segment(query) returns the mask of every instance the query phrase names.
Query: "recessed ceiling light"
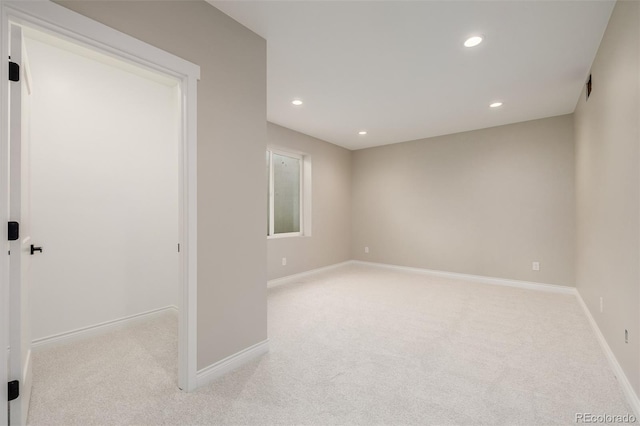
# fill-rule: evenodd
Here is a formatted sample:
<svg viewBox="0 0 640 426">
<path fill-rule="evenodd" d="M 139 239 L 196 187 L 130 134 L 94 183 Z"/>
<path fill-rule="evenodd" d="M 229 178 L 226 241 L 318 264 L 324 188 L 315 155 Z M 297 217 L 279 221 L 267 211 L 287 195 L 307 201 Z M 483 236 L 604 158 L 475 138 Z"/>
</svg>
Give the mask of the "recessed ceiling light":
<svg viewBox="0 0 640 426">
<path fill-rule="evenodd" d="M 361 135 L 366 135 L 367 133 L 367 131 L 359 131 L 358 134 Z"/>
<path fill-rule="evenodd" d="M 472 36 L 465 41 L 464 44 L 465 47 L 474 47 L 478 45 L 483 41 L 483 37 L 481 36 Z"/>
<path fill-rule="evenodd" d="M 495 108 L 500 107 L 504 104 L 501 102 L 495 102 L 488 105 L 492 108 Z"/>
<path fill-rule="evenodd" d="M 299 106 L 303 104 L 302 100 L 296 99 L 291 102 L 291 103 L 296 106 Z"/>
</svg>

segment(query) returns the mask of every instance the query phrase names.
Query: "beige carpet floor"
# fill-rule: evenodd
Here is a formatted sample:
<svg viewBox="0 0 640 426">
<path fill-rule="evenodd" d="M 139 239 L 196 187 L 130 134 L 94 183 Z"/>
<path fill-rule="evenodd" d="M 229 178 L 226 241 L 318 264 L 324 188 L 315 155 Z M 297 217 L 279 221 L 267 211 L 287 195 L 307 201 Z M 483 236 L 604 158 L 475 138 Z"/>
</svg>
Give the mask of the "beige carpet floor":
<svg viewBox="0 0 640 426">
<path fill-rule="evenodd" d="M 37 352 L 34 356 L 34 384 L 29 419 L 30 425 L 203 425 L 216 424 L 377 425 L 528 425 L 575 424 L 575 413 L 622 414 L 632 413 L 582 310 L 574 296 L 471 283 L 352 265 L 268 291 L 270 353 L 189 395 L 176 389 L 177 317 L 172 312 L 106 335 Z"/>
</svg>

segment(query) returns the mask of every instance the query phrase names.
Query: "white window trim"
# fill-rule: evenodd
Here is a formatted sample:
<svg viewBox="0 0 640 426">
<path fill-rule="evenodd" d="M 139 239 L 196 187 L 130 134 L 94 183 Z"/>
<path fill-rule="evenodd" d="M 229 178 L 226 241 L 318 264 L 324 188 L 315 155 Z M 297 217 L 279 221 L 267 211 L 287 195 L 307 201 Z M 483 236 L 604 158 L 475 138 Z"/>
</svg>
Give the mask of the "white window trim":
<svg viewBox="0 0 640 426">
<path fill-rule="evenodd" d="M 309 155 L 283 148 L 268 146 L 267 151 L 269 154 L 269 204 L 270 218 L 267 239 L 274 239 L 311 236 L 311 160 Z M 296 158 L 300 160 L 300 188 L 299 205 L 300 211 L 299 215 L 300 219 L 300 231 L 296 232 L 275 234 L 274 223 L 275 225 L 274 208 L 274 182 L 273 157 L 274 153 L 292 158 Z"/>
</svg>

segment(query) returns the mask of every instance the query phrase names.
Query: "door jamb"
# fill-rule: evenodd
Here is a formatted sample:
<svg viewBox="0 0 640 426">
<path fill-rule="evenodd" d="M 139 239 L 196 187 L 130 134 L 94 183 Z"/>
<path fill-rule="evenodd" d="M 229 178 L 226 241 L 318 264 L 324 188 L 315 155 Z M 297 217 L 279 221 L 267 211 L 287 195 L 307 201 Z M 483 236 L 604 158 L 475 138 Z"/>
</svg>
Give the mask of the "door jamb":
<svg viewBox="0 0 640 426">
<path fill-rule="evenodd" d="M 196 389 L 197 357 L 197 103 L 197 82 L 200 77 L 200 67 L 183 59 L 157 48 L 50 1 L 29 2 L 25 1 L 0 1 L 0 58 L 8 58 L 8 38 L 9 22 L 30 26 L 89 47 L 120 59 L 173 76 L 179 80 L 181 92 L 181 130 L 179 164 L 179 241 L 180 245 L 178 375 L 178 387 L 187 392 Z M 7 248 L 0 251 L 0 298 L 3 304 L 0 308 L 0 367 L 7 365 L 9 334 L 9 262 L 7 234 L 8 209 L 4 206 L 0 211 L 0 225 L 2 229 L 2 240 Z M 0 168 L 0 205 L 8 206 L 9 194 L 8 168 L 9 164 L 8 133 L 9 116 L 8 103 L 3 101 L 0 106 Z M 5 62 L 0 68 L 0 99 L 8 99 L 8 67 Z M 7 387 L 2 384 L 8 381 L 7 368 L 0 368 L 0 400 L 7 401 Z M 5 423 L 5 404 L 0 402 L 0 425 Z"/>
</svg>

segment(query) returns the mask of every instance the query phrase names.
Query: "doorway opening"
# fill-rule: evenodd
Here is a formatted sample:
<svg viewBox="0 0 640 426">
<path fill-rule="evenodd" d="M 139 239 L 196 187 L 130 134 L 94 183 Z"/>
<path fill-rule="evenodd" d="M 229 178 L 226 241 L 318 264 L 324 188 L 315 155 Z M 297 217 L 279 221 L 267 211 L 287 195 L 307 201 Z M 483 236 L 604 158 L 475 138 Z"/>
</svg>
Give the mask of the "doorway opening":
<svg viewBox="0 0 640 426">
<path fill-rule="evenodd" d="M 0 197 L 9 208 L 0 212 L 0 219 L 19 222 L 34 214 L 33 240 L 29 226 L 21 227 L 21 238 L 7 243 L 8 250 L 0 253 L 0 294 L 5 304 L 0 321 L 0 343 L 10 348 L 0 356 L 0 379 L 20 381 L 20 396 L 6 406 L 0 403 L 0 416 L 14 423 L 25 423 L 29 402 L 32 347 L 44 346 L 100 332 L 115 325 L 177 309 L 177 370 L 177 386 L 187 392 L 196 388 L 197 225 L 196 220 L 196 89 L 200 67 L 50 2 L 2 2 L 0 19 L 1 51 L 20 67 L 21 81 L 9 79 L 13 64 L 0 70 L 0 76 L 10 83 L 0 87 L 1 98 L 9 101 L 1 107 L 0 126 L 9 131 L 0 135 L 0 160 L 10 176 L 0 176 Z M 24 190 L 34 177 L 35 197 L 24 197 Z M 119 74 L 125 81 L 108 83 L 107 74 Z M 68 79 L 51 79 L 55 71 Z M 27 278 L 34 272 L 34 289 Z M 33 152 L 27 145 L 33 140 L 36 144 Z M 0 396 L 10 396 L 4 386 Z M 91 70 L 81 77 L 82 67 Z M 40 89 L 45 99 L 36 99 Z M 57 59 L 46 64 L 45 57 Z M 43 81 L 51 78 L 47 88 Z"/>
<path fill-rule="evenodd" d="M 134 322 L 164 317 L 165 329 L 156 326 L 157 339 L 169 339 L 167 351 L 176 351 L 178 307 L 178 157 L 180 117 L 180 89 L 178 80 L 118 60 L 31 28 L 23 27 L 23 62 L 28 90 L 23 100 L 23 137 L 28 137 L 29 152 L 22 150 L 30 173 L 30 235 L 35 251 L 30 260 L 30 329 L 35 362 L 44 348 L 112 330 Z M 175 374 L 174 365 L 162 366 Z"/>
<path fill-rule="evenodd" d="M 34 349 L 81 336 L 133 318 L 164 310 L 178 310 L 178 151 L 180 108 L 179 81 L 123 62 L 30 28 L 24 27 L 23 36 L 26 56 L 23 61 L 27 77 L 29 114 L 23 127 L 29 135 L 30 207 L 32 245 L 43 250 L 34 253 L 30 260 L 31 335 Z"/>
</svg>

